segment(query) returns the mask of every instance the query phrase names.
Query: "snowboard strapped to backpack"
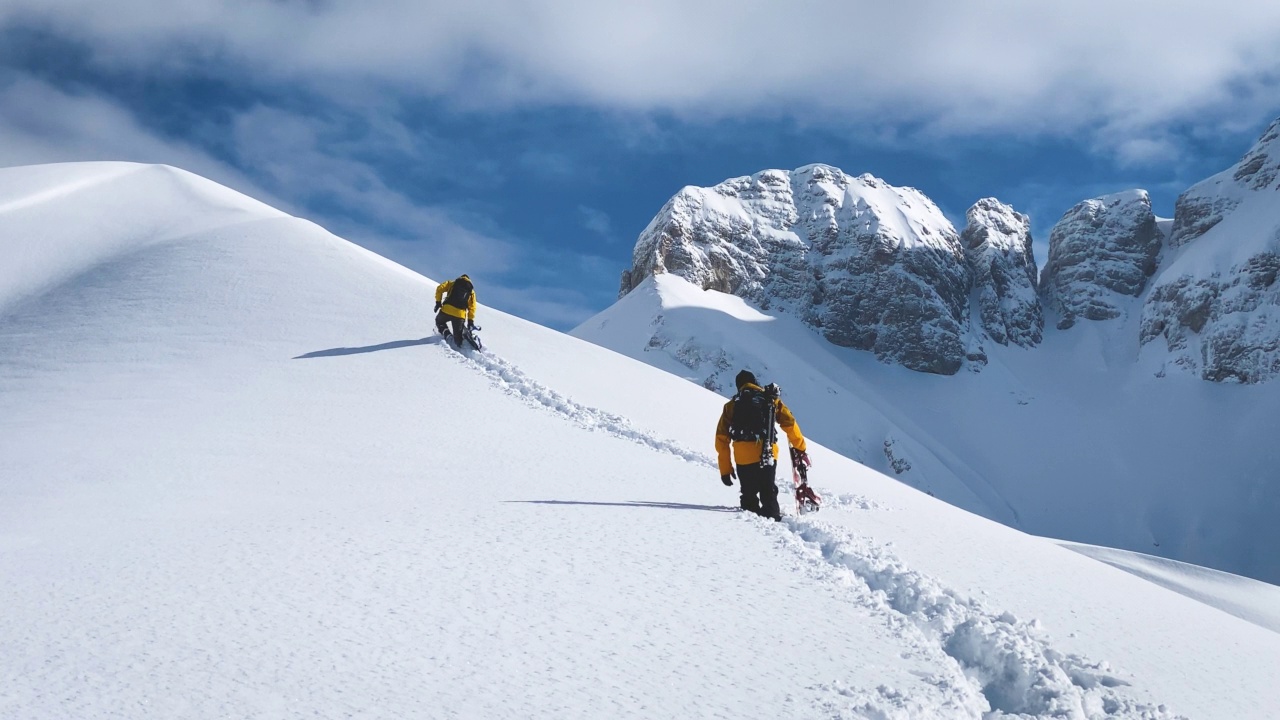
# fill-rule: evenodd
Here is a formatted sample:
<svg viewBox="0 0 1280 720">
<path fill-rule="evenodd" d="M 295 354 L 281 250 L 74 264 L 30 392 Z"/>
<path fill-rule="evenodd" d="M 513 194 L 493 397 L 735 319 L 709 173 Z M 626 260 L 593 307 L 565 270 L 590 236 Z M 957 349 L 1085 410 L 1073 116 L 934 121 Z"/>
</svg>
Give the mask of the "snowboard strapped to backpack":
<svg viewBox="0 0 1280 720">
<path fill-rule="evenodd" d="M 779 397 L 779 387 L 775 384 L 771 384 L 762 389 L 744 386 L 734 398 L 734 408 L 729 429 L 730 438 L 736 442 L 761 442 L 761 465 L 769 466 L 776 463 L 772 450 L 776 437 L 776 403 Z"/>
</svg>

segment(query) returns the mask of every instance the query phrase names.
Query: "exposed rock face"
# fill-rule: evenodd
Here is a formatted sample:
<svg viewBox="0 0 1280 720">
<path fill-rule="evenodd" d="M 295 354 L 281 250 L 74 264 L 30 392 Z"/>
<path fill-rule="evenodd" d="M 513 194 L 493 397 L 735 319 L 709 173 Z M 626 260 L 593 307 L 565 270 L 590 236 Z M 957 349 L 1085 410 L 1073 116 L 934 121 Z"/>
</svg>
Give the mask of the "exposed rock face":
<svg viewBox="0 0 1280 720">
<path fill-rule="evenodd" d="M 799 225 L 809 243 L 814 280 L 813 306 L 808 317 L 833 344 L 873 351 L 881 359 L 928 373 L 952 374 L 960 369 L 964 357 L 968 283 L 959 238 L 950 222 L 928 198 L 912 188 L 896 188 L 867 174 L 853 179 L 832 168 L 815 165 L 797 172 L 794 177 L 801 199 Z"/>
<path fill-rule="evenodd" d="M 1144 345 L 1160 337 L 1164 338 L 1176 364 L 1195 370 L 1206 380 L 1251 383 L 1270 379 L 1280 373 L 1280 286 L 1275 282 L 1280 271 L 1280 254 L 1261 253 L 1224 275 L 1216 273 L 1203 279 L 1186 276 L 1156 287 L 1144 307 L 1141 340 Z"/>
<path fill-rule="evenodd" d="M 1103 320 L 1118 317 L 1131 298 L 1139 296 L 1147 286 L 1148 279 L 1156 272 L 1162 241 L 1147 191 L 1136 190 L 1083 201 L 1067 212 L 1051 231 L 1049 256 L 1041 276 L 1041 295 L 1045 308 L 1058 313 L 1058 329 L 1070 328 L 1078 319 Z"/>
<path fill-rule="evenodd" d="M 895 187 L 867 174 L 854 178 L 831 166 L 813 165 L 793 171 L 771 170 L 725 182 L 712 188 L 687 187 L 674 197 L 644 231 L 635 246 L 632 268 L 623 274 L 622 295 L 652 273 L 673 272 L 705 288 L 736 294 L 765 308 L 789 312 L 809 323 L 835 344 L 872 351 L 882 360 L 925 372 L 953 374 L 962 366 L 965 356 L 970 278 L 959 236 L 935 204 L 916 189 Z"/>
<path fill-rule="evenodd" d="M 803 300 L 811 279 L 804 256 L 806 248 L 798 236 L 788 230 L 798 219 L 788 172 L 771 170 L 748 177 L 734 178 L 712 188 L 686 187 L 668 202 L 640 236 L 633 251 L 633 267 L 624 273 L 620 296 L 626 294 L 650 274 L 672 272 L 704 288 L 738 295 L 766 307 L 779 303 L 788 305 Z M 771 270 L 778 265 L 777 278 Z"/>
<path fill-rule="evenodd" d="M 1275 283 L 1280 269 L 1280 120 L 1276 120 L 1237 165 L 1190 188 L 1178 199 L 1170 242 L 1180 248 L 1176 257 L 1162 270 L 1143 308 L 1140 342 L 1144 345 L 1163 337 L 1175 365 L 1191 369 L 1207 380 L 1253 383 L 1280 375 L 1280 284 Z"/>
<path fill-rule="evenodd" d="M 970 271 L 977 312 L 982 328 L 993 341 L 1003 345 L 1035 346 L 1042 340 L 1043 316 L 1037 292 L 1037 267 L 1034 260 L 1029 218 L 993 198 L 979 200 L 968 212 L 966 228 L 961 236 L 966 262 Z"/>
</svg>

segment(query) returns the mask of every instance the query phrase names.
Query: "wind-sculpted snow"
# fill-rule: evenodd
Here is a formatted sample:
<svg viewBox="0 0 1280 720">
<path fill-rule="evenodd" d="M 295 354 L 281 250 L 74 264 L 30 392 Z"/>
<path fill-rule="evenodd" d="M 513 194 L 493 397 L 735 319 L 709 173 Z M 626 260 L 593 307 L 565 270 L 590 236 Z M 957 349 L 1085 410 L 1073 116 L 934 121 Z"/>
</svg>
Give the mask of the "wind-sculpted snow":
<svg viewBox="0 0 1280 720">
<path fill-rule="evenodd" d="M 967 222 L 961 238 L 970 271 L 980 322 L 988 337 L 1001 345 L 1036 346 L 1042 341 L 1043 315 L 1037 292 L 1037 269 L 1033 255 L 1030 219 L 994 198 L 984 198 L 967 211 Z"/>
<path fill-rule="evenodd" d="M 1156 268 L 1161 246 L 1161 238 L 1147 191 L 1137 190 L 1083 201 L 1067 212 L 1051 231 L 1048 259 L 1041 276 L 1041 292 L 1045 308 L 1058 313 L 1058 329 L 1071 328 L 1079 319 L 1104 320 L 1119 317 L 1134 298 L 1140 296 Z"/>
<path fill-rule="evenodd" d="M 827 702 L 832 711 L 876 718 L 997 718 L 1004 717 L 1100 720 L 1106 718 L 1151 720 L 1180 718 L 1164 706 L 1138 702 L 1115 691 L 1130 684 L 1108 665 L 1055 649 L 1045 629 L 1036 620 L 1024 621 L 1007 612 L 993 611 L 974 598 L 969 598 L 910 567 L 886 548 L 810 516 L 784 517 L 781 542 L 808 560 L 818 576 L 844 587 L 851 602 L 872 610 L 908 642 L 910 652 L 928 658 L 938 671 L 931 681 L 941 697 L 929 704 L 918 697 L 905 697 L 883 686 L 871 691 L 844 687 L 826 688 L 833 697 Z"/>
</svg>

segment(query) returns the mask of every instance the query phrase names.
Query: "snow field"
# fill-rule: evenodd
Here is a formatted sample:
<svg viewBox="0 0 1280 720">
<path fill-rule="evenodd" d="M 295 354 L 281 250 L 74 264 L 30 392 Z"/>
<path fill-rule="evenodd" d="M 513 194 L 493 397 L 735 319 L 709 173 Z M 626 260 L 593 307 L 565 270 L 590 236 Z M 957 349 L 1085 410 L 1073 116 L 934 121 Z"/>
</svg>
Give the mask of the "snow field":
<svg viewBox="0 0 1280 720">
<path fill-rule="evenodd" d="M 230 217 L 186 207 L 199 231 L 170 233 L 153 213 L 186 197 L 223 196 L 205 180 L 154 168 L 27 203 L 0 223 L 0 248 L 51 226 L 67 240 L 38 261 L 57 279 L 27 285 L 0 309 L 0 718 L 603 717 L 861 718 L 1116 717 L 1266 718 L 1280 702 L 1274 682 L 1280 635 L 1059 546 L 957 510 L 814 444 L 814 482 L 829 504 L 821 513 L 775 524 L 733 511 L 736 489 L 722 487 L 711 465 L 712 432 L 723 398 L 622 356 L 482 307 L 487 352 L 457 352 L 430 335 L 432 283 L 312 226 L 247 204 Z M 62 218 L 108 189 L 121 219 L 121 248 L 86 264 Z M 63 181 L 76 182 L 75 166 L 59 168 Z M 0 187 L 21 187 L 11 171 Z"/>
</svg>

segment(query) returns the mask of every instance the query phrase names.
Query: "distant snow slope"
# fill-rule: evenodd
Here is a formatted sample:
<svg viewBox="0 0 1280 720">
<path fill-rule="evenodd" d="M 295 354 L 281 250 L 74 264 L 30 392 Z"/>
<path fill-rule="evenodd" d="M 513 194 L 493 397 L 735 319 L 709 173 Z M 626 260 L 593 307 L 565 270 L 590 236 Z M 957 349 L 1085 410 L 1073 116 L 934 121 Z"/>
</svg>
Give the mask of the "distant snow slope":
<svg viewBox="0 0 1280 720">
<path fill-rule="evenodd" d="M 1156 378 L 1150 362 L 1135 363 L 1137 349 L 1119 339 L 1131 336 L 1136 318 L 1078 325 L 1069 333 L 1050 333 L 1036 350 L 990 346 L 990 363 L 980 372 L 941 378 L 883 365 L 868 354 L 833 346 L 789 316 L 762 312 L 735 296 L 703 290 L 672 274 L 652 277 L 606 311 L 585 322 L 572 333 L 728 395 L 734 374 L 744 366 L 781 385 L 786 399 L 810 434 L 831 448 L 949 502 L 1036 534 L 1150 553 L 1272 581 L 1280 580 L 1280 481 L 1280 446 L 1273 441 L 1274 419 L 1280 416 L 1280 385 L 1232 386 L 1205 383 L 1185 375 Z"/>
<path fill-rule="evenodd" d="M 1063 546 L 1099 560 L 1187 596 L 1200 600 L 1253 623 L 1280 633 L 1280 587 L 1210 569 L 1144 554 L 1103 547 L 1064 542 Z"/>
<path fill-rule="evenodd" d="M 600 717 L 871 718 L 1267 718 L 1279 704 L 1280 634 L 1107 564 L 956 509 L 815 445 L 813 472 L 828 509 L 776 524 L 735 513 L 734 490 L 720 486 L 708 451 L 721 397 L 620 355 L 483 307 L 479 315 L 490 351 L 461 353 L 439 343 L 429 330 L 434 283 L 303 222 L 171 167 L 89 164 L 0 170 L 0 468 L 0 718 Z M 739 305 L 740 322 L 765 325 L 769 319 Z M 1246 605 L 1266 602 L 1266 593 L 1241 586 Z"/>
</svg>

